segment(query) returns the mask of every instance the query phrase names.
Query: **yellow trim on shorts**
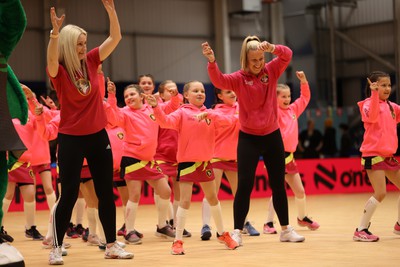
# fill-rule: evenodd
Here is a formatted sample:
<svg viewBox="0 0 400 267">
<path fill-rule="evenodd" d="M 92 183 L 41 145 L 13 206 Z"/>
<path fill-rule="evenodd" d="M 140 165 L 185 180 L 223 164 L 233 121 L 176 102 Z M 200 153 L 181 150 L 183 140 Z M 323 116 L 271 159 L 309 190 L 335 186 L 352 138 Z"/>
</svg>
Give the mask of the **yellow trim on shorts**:
<svg viewBox="0 0 400 267">
<path fill-rule="evenodd" d="M 126 167 L 125 168 L 125 174 L 126 174 L 136 171 L 145 167 L 146 167 L 146 165 L 150 162 L 148 161 L 142 161 L 138 162 L 134 164 L 130 165 Z M 153 167 L 155 163 L 154 162 L 153 160 L 152 163 L 151 167 Z"/>
<path fill-rule="evenodd" d="M 169 163 L 169 162 L 161 160 L 157 160 L 155 161 L 158 165 L 165 164 Z M 179 165 L 177 164 L 179 163 L 173 163 L 170 165 L 175 166 Z"/>
<path fill-rule="evenodd" d="M 372 165 L 385 161 L 385 157 L 377 156 L 375 158 L 374 156 L 371 160 L 371 165 Z M 361 160 L 361 163 L 364 167 L 365 163 L 365 159 L 363 157 Z"/>
<path fill-rule="evenodd" d="M 214 158 L 210 160 L 210 164 L 211 163 L 219 162 L 224 161 L 218 158 Z"/>
<path fill-rule="evenodd" d="M 288 155 L 285 159 L 285 165 L 291 162 L 294 158 L 294 154 L 292 153 L 290 153 L 289 156 Z"/>
<path fill-rule="evenodd" d="M 182 176 L 195 172 L 198 167 L 202 164 L 204 163 L 203 171 L 205 170 L 208 164 L 208 162 L 195 162 L 193 165 L 180 171 L 180 176 Z"/>
<path fill-rule="evenodd" d="M 14 171 L 15 170 L 22 166 L 24 163 L 25 162 L 21 162 L 17 161 L 12 167 L 9 171 L 8 169 L 8 172 Z"/>
</svg>

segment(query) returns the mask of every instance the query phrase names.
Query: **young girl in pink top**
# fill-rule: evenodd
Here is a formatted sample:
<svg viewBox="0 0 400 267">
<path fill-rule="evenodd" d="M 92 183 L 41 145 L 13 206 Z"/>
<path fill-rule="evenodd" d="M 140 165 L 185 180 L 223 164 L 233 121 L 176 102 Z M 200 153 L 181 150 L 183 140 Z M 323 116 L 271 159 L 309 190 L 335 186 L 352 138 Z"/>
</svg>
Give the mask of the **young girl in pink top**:
<svg viewBox="0 0 400 267">
<path fill-rule="evenodd" d="M 199 182 L 210 205 L 214 220 L 217 226 L 217 234 L 219 241 L 225 244 L 227 248 L 234 249 L 239 246 L 224 229 L 222 218 L 221 206 L 216 194 L 214 177 L 210 162 L 214 152 L 215 142 L 215 128 L 235 123 L 234 117 L 222 116 L 211 110 L 207 110 L 204 105 L 205 97 L 205 90 L 203 84 L 197 81 L 193 81 L 185 84 L 183 93 L 185 100 L 189 103 L 183 105 L 173 113 L 166 115 L 159 106 L 156 98 L 152 95 L 146 96 L 148 102 L 153 108 L 156 120 L 162 128 L 174 129 L 178 131 L 178 148 L 177 152 L 178 170 L 178 180 L 180 183 L 180 202 L 176 216 L 176 236 L 172 246 L 171 253 L 174 255 L 183 255 L 184 253 L 182 237 L 186 219 L 186 215 L 190 206 L 193 183 Z"/>
<path fill-rule="evenodd" d="M 240 125 L 238 120 L 237 123 L 224 127 L 220 127 L 216 129 L 216 139 L 214 155 L 211 161 L 214 173 L 217 193 L 219 191 L 223 174 L 224 174 L 229 182 L 233 196 L 236 194 L 238 180 L 237 179 L 237 145 Z M 234 91 L 230 90 L 222 90 L 215 87 L 215 95 L 216 103 L 213 108 L 215 112 L 225 115 L 233 115 L 237 116 L 239 112 L 239 107 L 237 101 L 237 97 Z M 201 240 L 209 240 L 211 237 L 211 229 L 209 225 L 211 217 L 210 207 L 206 198 L 203 198 L 202 209 L 202 214 L 203 226 L 201 230 Z M 242 232 L 248 234 L 251 236 L 258 236 L 260 234 L 251 224 L 247 219 Z"/>
<path fill-rule="evenodd" d="M 358 103 L 361 115 L 361 119 L 364 124 L 365 131 L 362 144 L 360 150 L 362 154 L 362 158 L 361 162 L 368 175 L 371 184 L 374 190 L 374 194 L 370 197 L 365 205 L 360 224 L 356 229 L 353 236 L 353 241 L 374 242 L 379 240 L 378 236 L 374 235 L 369 231 L 370 221 L 378 205 L 384 198 L 386 194 L 386 176 L 400 190 L 400 164 L 393 156 L 396 151 L 398 146 L 397 129 L 397 125 L 400 121 L 400 106 L 388 100 L 391 92 L 391 85 L 390 76 L 384 72 L 376 71 L 367 76 L 368 82 L 366 88 L 366 99 Z M 394 233 L 400 235 L 400 199 L 398 205 L 398 216 L 397 221 L 394 226 Z"/>
<path fill-rule="evenodd" d="M 33 147 L 32 145 L 33 137 L 32 133 L 35 131 L 34 126 L 34 115 L 30 112 L 28 112 L 28 121 L 25 125 L 21 125 L 20 121 L 17 118 L 12 120 L 15 128 L 17 132 L 27 149 L 21 156 L 8 172 L 8 179 L 7 190 L 3 201 L 2 208 L 5 213 L 7 212 L 14 196 L 16 186 L 18 186 L 24 199 L 24 212 L 26 221 L 25 226 L 25 236 L 34 240 L 43 240 L 43 237 L 36 228 L 35 221 L 36 204 L 35 195 L 36 191 L 34 174 L 33 173 L 30 162 L 32 158 L 32 151 Z"/>
<path fill-rule="evenodd" d="M 297 71 L 296 75 L 300 82 L 301 90 L 300 98 L 299 98 L 291 104 L 291 94 L 290 89 L 287 85 L 281 84 L 277 84 L 277 91 L 278 113 L 279 124 L 284 145 L 285 155 L 285 179 L 294 193 L 298 212 L 297 221 L 299 225 L 307 227 L 311 230 L 315 230 L 319 228 L 319 224 L 307 217 L 306 208 L 306 199 L 305 192 L 297 166 L 293 154 L 296 150 L 298 142 L 298 119 L 310 101 L 310 91 L 307 79 L 303 71 Z M 276 234 L 276 231 L 273 225 L 274 210 L 271 197 L 267 219 L 267 221 L 264 225 L 264 234 Z"/>
<path fill-rule="evenodd" d="M 142 243 L 141 238 L 134 229 L 137 210 L 141 193 L 142 184 L 144 180 L 157 191 L 160 197 L 156 203 L 158 212 L 158 222 L 156 235 L 168 238 L 174 238 L 175 234 L 170 225 L 166 223 L 167 213 L 170 199 L 171 191 L 166 179 L 160 168 L 154 159 L 157 145 L 158 129 L 159 127 L 155 120 L 152 109 L 149 105 L 143 103 L 144 97 L 143 90 L 137 85 L 134 84 L 126 86 L 124 90 L 125 107 L 121 109 L 117 107 L 117 102 L 115 94 L 116 90 L 114 83 L 108 80 L 107 84 L 108 96 L 108 102 L 110 106 L 107 110 L 107 116 L 110 124 L 118 126 L 125 130 L 125 137 L 121 162 L 121 178 L 124 178 L 127 184 L 129 195 L 129 199 L 126 205 L 125 221 L 126 231 L 125 239 L 126 243 L 137 244 Z"/>
<path fill-rule="evenodd" d="M 175 227 L 174 223 L 176 222 L 175 218 L 176 214 L 179 204 L 180 199 L 179 188 L 179 182 L 175 179 L 177 178 L 178 164 L 176 159 L 178 138 L 178 131 L 171 129 L 165 129 L 160 127 L 158 134 L 158 143 L 155 158 L 156 162 L 158 163 L 164 174 L 170 178 L 172 183 L 173 195 L 174 198 L 173 203 L 170 208 L 169 217 L 169 222 L 172 227 Z M 158 88 L 159 104 L 167 102 L 171 100 L 172 96 L 170 92 L 172 90 L 178 90 L 175 82 L 171 80 L 166 80 L 161 82 Z M 190 237 L 191 233 L 184 229 L 183 236 L 186 237 Z M 158 197 L 155 193 L 154 198 L 156 202 Z M 141 81 L 145 81 L 146 79 L 143 75 Z M 181 97 L 180 93 L 178 97 Z"/>
<path fill-rule="evenodd" d="M 31 163 L 32 169 L 35 175 L 39 174 L 42 181 L 43 188 L 46 195 L 46 199 L 48 204 L 49 210 L 53 210 L 52 209 L 56 201 L 56 196 L 54 191 L 51 170 L 50 163 L 51 163 L 49 143 L 47 140 L 43 139 L 39 133 L 35 130 L 32 134 L 32 154 Z M 36 105 L 40 105 L 37 100 L 35 95 L 27 85 L 20 84 L 27 98 L 30 111 L 34 114 Z M 49 120 L 59 112 L 57 111 L 51 111 L 45 106 L 42 108 L 46 109 L 46 120 Z M 35 116 L 32 116 L 33 120 L 36 120 Z M 36 128 L 36 123 L 33 123 L 34 127 Z M 52 99 L 48 100 L 45 101 L 49 101 Z"/>
</svg>

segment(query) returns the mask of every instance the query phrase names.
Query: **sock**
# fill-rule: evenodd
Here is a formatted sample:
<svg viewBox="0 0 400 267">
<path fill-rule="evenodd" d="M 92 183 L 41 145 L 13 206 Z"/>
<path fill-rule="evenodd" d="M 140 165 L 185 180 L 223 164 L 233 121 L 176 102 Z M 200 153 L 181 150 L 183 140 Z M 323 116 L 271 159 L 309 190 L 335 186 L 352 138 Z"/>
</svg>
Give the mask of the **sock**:
<svg viewBox="0 0 400 267">
<path fill-rule="evenodd" d="M 217 231 L 221 236 L 224 232 L 224 230 L 222 216 L 222 212 L 220 204 L 220 202 L 218 202 L 218 204 L 214 206 L 210 206 L 211 212 L 214 219 L 215 224 L 217 229 Z"/>
<path fill-rule="evenodd" d="M 26 219 L 26 229 L 30 229 L 31 227 L 35 225 L 35 213 L 36 203 L 35 201 L 29 202 L 24 201 L 24 211 Z"/>
<path fill-rule="evenodd" d="M 266 223 L 271 222 L 275 221 L 274 220 L 275 210 L 273 204 L 272 198 L 271 196 L 269 203 L 268 211 L 267 212 L 267 216 Z"/>
<path fill-rule="evenodd" d="M 47 233 L 46 235 L 46 239 L 54 238 L 53 237 L 53 217 L 54 211 L 56 207 L 56 205 L 53 205 L 52 209 L 50 211 L 48 225 Z"/>
<path fill-rule="evenodd" d="M 169 206 L 168 213 L 167 217 L 168 221 L 169 222 L 174 219 L 174 216 L 175 212 L 174 214 L 173 203 L 172 205 L 171 201 L 169 201 Z"/>
<path fill-rule="evenodd" d="M 185 226 L 188 209 L 185 209 L 179 206 L 177 210 L 176 217 L 176 219 L 175 226 L 176 224 L 175 240 L 183 240 L 183 233 Z"/>
<path fill-rule="evenodd" d="M 299 198 L 295 197 L 295 202 L 297 207 L 298 213 L 298 219 L 302 220 L 306 215 L 306 198 L 304 195 L 304 198 Z"/>
<path fill-rule="evenodd" d="M 369 224 L 373 214 L 375 211 L 379 203 L 378 199 L 377 201 L 372 195 L 366 203 L 359 227 L 357 228 L 359 231 L 365 229 L 369 228 Z"/>
<path fill-rule="evenodd" d="M 87 208 L 87 215 L 89 231 L 89 234 L 95 234 L 97 233 L 97 229 L 96 212 L 96 208 Z"/>
<path fill-rule="evenodd" d="M 101 242 L 106 243 L 106 239 L 103 227 L 99 217 L 99 214 L 98 209 L 95 209 L 95 215 L 96 223 L 98 227 L 98 235 Z"/>
<path fill-rule="evenodd" d="M 126 206 L 125 221 L 126 229 L 126 233 L 128 233 L 134 230 L 136 216 L 138 205 L 140 203 L 131 202 L 133 201 L 128 200 Z"/>
<path fill-rule="evenodd" d="M 47 195 L 46 194 L 46 198 L 49 209 L 50 210 L 52 209 L 56 201 L 56 196 L 54 190 L 53 192 Z"/>
<path fill-rule="evenodd" d="M 158 228 L 162 229 L 165 225 L 166 227 L 167 215 L 170 202 L 170 200 L 169 199 L 165 199 L 159 198 L 158 201 L 157 205 L 158 215 Z"/>
<path fill-rule="evenodd" d="M 203 225 L 207 224 L 208 225 L 210 224 L 211 216 L 211 212 L 210 205 L 205 197 L 204 199 L 203 197 L 202 206 L 202 217 Z"/>
<path fill-rule="evenodd" d="M 174 227 L 176 227 L 176 216 L 177 212 L 180 202 L 181 201 L 175 200 L 173 202 L 173 206 L 174 222 Z"/>
<path fill-rule="evenodd" d="M 159 198 L 160 199 L 159 195 L 154 192 L 154 195 L 153 196 L 155 205 L 157 206 L 158 202 Z"/>
<path fill-rule="evenodd" d="M 75 203 L 76 211 L 76 224 L 82 224 L 83 220 L 84 214 L 86 203 L 84 199 L 85 198 L 78 198 L 76 204 Z"/>
</svg>

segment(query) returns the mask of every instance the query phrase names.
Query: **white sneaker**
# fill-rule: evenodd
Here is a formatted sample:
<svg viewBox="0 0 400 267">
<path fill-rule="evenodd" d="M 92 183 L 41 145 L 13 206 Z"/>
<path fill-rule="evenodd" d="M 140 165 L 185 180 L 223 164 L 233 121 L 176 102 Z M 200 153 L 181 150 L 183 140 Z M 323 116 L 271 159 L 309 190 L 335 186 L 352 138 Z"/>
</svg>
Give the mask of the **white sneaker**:
<svg viewBox="0 0 400 267">
<path fill-rule="evenodd" d="M 51 250 L 49 256 L 49 265 L 63 265 L 64 263 L 62 256 L 62 249 L 61 247 L 57 247 L 52 249 Z"/>
<path fill-rule="evenodd" d="M 239 246 L 243 246 L 241 232 L 239 229 L 236 229 L 232 232 L 231 237 L 234 241 L 236 241 Z"/>
<path fill-rule="evenodd" d="M 17 249 L 6 242 L 0 244 L 0 266 L 25 266 L 24 259 L 20 252 Z"/>
<path fill-rule="evenodd" d="M 105 254 L 105 259 L 131 259 L 134 257 L 133 253 L 129 252 L 126 251 L 122 248 L 116 243 L 114 243 L 110 248 L 106 247 Z"/>
<path fill-rule="evenodd" d="M 296 233 L 293 227 L 289 226 L 287 226 L 289 227 L 285 230 L 281 232 L 280 237 L 280 241 L 283 242 L 302 242 L 306 239 L 304 237 Z"/>
</svg>

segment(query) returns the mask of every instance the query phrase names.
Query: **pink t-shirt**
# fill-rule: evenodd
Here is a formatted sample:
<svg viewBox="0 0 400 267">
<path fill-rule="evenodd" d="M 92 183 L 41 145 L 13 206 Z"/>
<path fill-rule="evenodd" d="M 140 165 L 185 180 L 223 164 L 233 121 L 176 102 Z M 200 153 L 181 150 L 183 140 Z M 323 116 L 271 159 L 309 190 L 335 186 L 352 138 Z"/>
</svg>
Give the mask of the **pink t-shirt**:
<svg viewBox="0 0 400 267">
<path fill-rule="evenodd" d="M 308 83 L 301 83 L 301 93 L 300 97 L 293 102 L 287 109 L 278 108 L 279 124 L 284 146 L 285 152 L 295 152 L 298 144 L 298 119 L 299 117 L 305 109 L 309 102 L 311 97 Z"/>
<path fill-rule="evenodd" d="M 241 70 L 235 72 L 230 74 L 222 74 L 216 63 L 208 63 L 208 73 L 211 81 L 215 87 L 223 89 L 235 91 L 238 98 L 238 102 L 240 107 L 239 118 L 241 126 L 241 131 L 249 134 L 258 135 L 266 135 L 278 129 L 276 88 L 278 79 L 289 64 L 292 57 L 292 52 L 288 47 L 276 44 L 274 53 L 277 57 L 267 63 L 257 76 Z"/>
<path fill-rule="evenodd" d="M 216 130 L 216 140 L 214 156 L 212 157 L 225 160 L 237 160 L 237 149 L 239 130 L 240 127 L 239 120 L 237 120 L 237 123 L 222 127 L 218 127 Z M 239 105 L 236 103 L 232 106 L 224 104 L 218 104 L 214 107 L 214 111 L 219 113 L 222 115 L 234 115 L 238 116 L 239 110 Z"/>
<path fill-rule="evenodd" d="M 159 106 L 153 109 L 156 120 L 162 128 L 174 129 L 178 131 L 178 139 L 177 162 L 197 162 L 208 161 L 212 159 L 214 153 L 215 143 L 216 128 L 236 123 L 237 119 L 233 116 L 223 116 L 214 111 L 203 106 L 199 108 L 191 104 L 184 104 L 177 110 L 170 114 L 166 115 Z M 209 112 L 208 113 L 207 119 L 199 122 L 194 116 L 205 111 Z"/>
<path fill-rule="evenodd" d="M 103 99 L 102 90 L 99 84 L 99 80 L 97 70 L 100 64 L 99 49 L 96 48 L 87 53 L 87 60 L 88 78 L 91 84 L 91 88 L 85 91 L 79 90 L 71 80 L 65 68 L 60 63 L 57 76 L 53 78 L 48 75 L 57 93 L 61 109 L 61 118 L 59 130 L 60 133 L 72 135 L 86 135 L 95 133 L 105 128 L 107 121 L 106 115 L 103 106 Z"/>
<path fill-rule="evenodd" d="M 391 157 L 396 151 L 398 146 L 397 129 L 397 124 L 400 120 L 400 106 L 392 102 L 389 103 L 393 108 L 393 115 L 387 102 L 379 99 L 379 94 L 376 90 L 371 92 L 371 97 L 357 103 L 361 114 L 361 119 L 364 124 L 365 131 L 362 144 L 360 148 L 363 157 L 373 156 Z"/>
</svg>

